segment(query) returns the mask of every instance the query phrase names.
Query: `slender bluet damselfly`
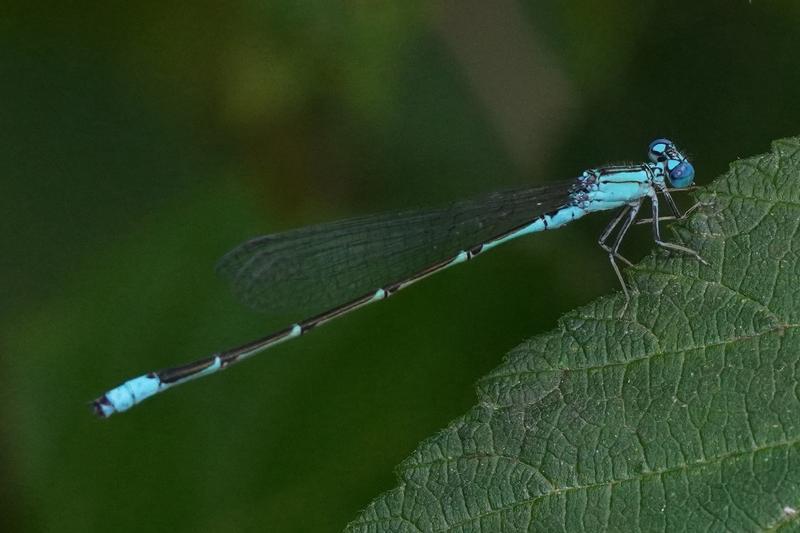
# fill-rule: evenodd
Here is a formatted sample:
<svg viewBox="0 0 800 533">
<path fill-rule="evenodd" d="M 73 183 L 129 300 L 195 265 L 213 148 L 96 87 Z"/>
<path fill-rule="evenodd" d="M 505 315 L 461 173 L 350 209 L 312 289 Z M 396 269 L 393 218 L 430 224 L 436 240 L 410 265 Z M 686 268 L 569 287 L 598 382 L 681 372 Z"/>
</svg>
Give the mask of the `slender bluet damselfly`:
<svg viewBox="0 0 800 533">
<path fill-rule="evenodd" d="M 657 139 L 649 145 L 649 163 L 609 166 L 584 171 L 578 178 L 545 186 L 495 193 L 479 199 L 457 202 L 444 209 L 410 211 L 344 220 L 255 238 L 236 247 L 221 259 L 217 269 L 232 282 L 234 290 L 243 302 L 259 310 L 281 310 L 289 306 L 305 308 L 308 318 L 247 344 L 184 365 L 142 375 L 113 388 L 92 402 L 94 411 L 103 418 L 127 410 L 155 394 L 198 377 L 208 375 L 290 339 L 296 338 L 331 320 L 376 301 L 383 300 L 402 289 L 445 268 L 462 263 L 505 242 L 527 234 L 558 228 L 595 211 L 620 210 L 602 233 L 598 243 L 606 251 L 628 301 L 629 293 L 616 261 L 631 264 L 619 254 L 620 245 L 647 197 L 651 201 L 653 239 L 658 246 L 702 259 L 694 250 L 661 239 L 659 224 L 659 193 L 677 219 L 682 216 L 669 191 L 693 185 L 694 167 L 669 139 Z"/>
</svg>

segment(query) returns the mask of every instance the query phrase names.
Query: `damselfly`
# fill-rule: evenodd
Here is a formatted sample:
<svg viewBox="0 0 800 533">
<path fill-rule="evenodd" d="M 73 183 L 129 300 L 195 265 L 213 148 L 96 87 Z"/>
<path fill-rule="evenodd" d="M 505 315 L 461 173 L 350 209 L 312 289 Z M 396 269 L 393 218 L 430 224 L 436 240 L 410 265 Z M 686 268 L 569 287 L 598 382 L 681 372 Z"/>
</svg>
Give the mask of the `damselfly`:
<svg viewBox="0 0 800 533">
<path fill-rule="evenodd" d="M 685 156 L 668 139 L 657 139 L 649 145 L 649 163 L 609 166 L 584 171 L 578 178 L 540 187 L 494 193 L 480 199 L 459 202 L 440 210 L 419 210 L 350 219 L 259 237 L 239 245 L 222 258 L 217 269 L 230 280 L 239 298 L 255 309 L 280 310 L 288 304 L 304 308 L 310 316 L 281 330 L 247 344 L 184 365 L 146 374 L 120 384 L 92 402 L 94 411 L 103 418 L 121 412 L 166 389 L 218 371 L 287 340 L 301 336 L 320 325 L 373 302 L 385 299 L 402 289 L 443 269 L 469 260 L 505 242 L 527 234 L 558 228 L 595 211 L 621 209 L 599 237 L 599 245 L 606 251 L 627 300 L 630 296 L 616 261 L 631 264 L 618 253 L 627 230 L 635 222 L 646 197 L 651 201 L 653 239 L 658 246 L 702 259 L 694 250 L 661 239 L 659 224 L 659 193 L 677 219 L 682 216 L 669 191 L 692 186 L 695 171 Z"/>
</svg>

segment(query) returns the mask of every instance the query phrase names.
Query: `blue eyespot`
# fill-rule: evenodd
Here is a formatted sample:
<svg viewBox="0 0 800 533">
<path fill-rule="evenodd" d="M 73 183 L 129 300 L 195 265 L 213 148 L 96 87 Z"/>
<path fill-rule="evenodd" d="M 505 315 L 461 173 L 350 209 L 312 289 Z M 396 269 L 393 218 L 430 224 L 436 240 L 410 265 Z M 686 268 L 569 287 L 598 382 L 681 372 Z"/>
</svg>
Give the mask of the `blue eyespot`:
<svg viewBox="0 0 800 533">
<path fill-rule="evenodd" d="M 654 162 L 663 162 L 667 157 L 666 153 L 668 149 L 674 146 L 672 142 L 668 139 L 660 138 L 651 142 L 649 146 L 649 158 Z"/>
<path fill-rule="evenodd" d="M 688 161 L 684 160 L 669 171 L 669 180 L 673 187 L 681 188 L 690 186 L 693 182 L 694 178 L 694 168 Z"/>
</svg>

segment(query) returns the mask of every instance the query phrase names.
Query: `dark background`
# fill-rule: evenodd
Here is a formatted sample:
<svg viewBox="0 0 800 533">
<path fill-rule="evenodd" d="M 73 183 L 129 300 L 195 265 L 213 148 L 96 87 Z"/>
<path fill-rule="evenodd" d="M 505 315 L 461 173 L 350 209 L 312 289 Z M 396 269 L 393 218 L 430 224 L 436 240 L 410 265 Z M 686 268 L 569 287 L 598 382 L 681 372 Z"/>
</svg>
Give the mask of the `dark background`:
<svg viewBox="0 0 800 533">
<path fill-rule="evenodd" d="M 473 384 L 520 341 L 551 328 L 563 312 L 620 289 L 595 241 L 607 218 L 597 214 L 565 229 L 516 242 L 213 378 L 187 385 L 104 422 L 93 418 L 86 402 L 124 379 L 248 341 L 300 317 L 262 317 L 240 307 L 213 273 L 214 260 L 245 237 L 346 216 L 443 202 L 497 189 L 571 178 L 585 168 L 610 162 L 643 160 L 651 138 L 669 135 L 693 157 L 700 185 L 726 170 L 728 161 L 766 151 L 771 139 L 800 133 L 797 55 L 800 42 L 800 3 L 788 1 L 546 1 L 348 2 L 275 0 L 255 2 L 11 4 L 0 16 L 0 514 L 4 531 L 338 531 L 377 494 L 394 486 L 393 468 L 423 440 L 475 403 Z M 625 249 L 637 259 L 651 249 L 648 232 L 641 228 Z"/>
</svg>

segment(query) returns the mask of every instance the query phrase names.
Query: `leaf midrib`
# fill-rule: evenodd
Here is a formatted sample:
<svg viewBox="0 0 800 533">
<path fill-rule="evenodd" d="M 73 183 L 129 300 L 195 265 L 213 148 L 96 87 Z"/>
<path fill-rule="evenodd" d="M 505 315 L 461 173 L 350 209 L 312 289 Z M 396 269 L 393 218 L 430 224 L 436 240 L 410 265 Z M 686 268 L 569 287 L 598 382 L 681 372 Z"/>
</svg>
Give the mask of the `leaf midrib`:
<svg viewBox="0 0 800 533">
<path fill-rule="evenodd" d="M 726 339 L 721 341 L 695 346 L 685 346 L 675 350 L 659 351 L 650 353 L 644 356 L 630 359 L 624 361 L 608 363 L 594 366 L 575 366 L 529 371 L 522 371 L 496 375 L 479 380 L 477 384 L 491 383 L 514 377 L 527 376 L 535 376 L 541 374 L 555 373 L 563 371 L 589 371 L 617 367 L 647 360 L 657 357 L 674 355 L 691 351 L 727 346 L 773 333 L 789 330 L 800 327 L 800 324 L 777 324 L 765 330 L 749 335 L 743 335 Z M 532 402 L 517 404 L 492 404 L 492 408 L 496 410 L 517 405 L 527 406 L 532 405 L 540 400 Z"/>
</svg>

